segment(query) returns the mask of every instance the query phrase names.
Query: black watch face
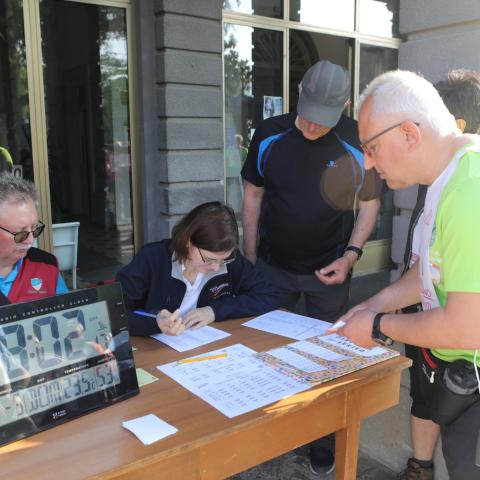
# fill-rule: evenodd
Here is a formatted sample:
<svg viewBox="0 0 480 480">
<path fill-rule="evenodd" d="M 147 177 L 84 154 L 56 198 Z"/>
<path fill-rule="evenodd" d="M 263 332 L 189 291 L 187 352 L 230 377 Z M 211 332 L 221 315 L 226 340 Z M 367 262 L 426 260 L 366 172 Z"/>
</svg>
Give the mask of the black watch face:
<svg viewBox="0 0 480 480">
<path fill-rule="evenodd" d="M 383 346 L 390 346 L 394 343 L 393 342 L 392 338 L 389 337 L 382 334 L 378 337 L 374 337 L 373 340 L 377 343 Z"/>
</svg>

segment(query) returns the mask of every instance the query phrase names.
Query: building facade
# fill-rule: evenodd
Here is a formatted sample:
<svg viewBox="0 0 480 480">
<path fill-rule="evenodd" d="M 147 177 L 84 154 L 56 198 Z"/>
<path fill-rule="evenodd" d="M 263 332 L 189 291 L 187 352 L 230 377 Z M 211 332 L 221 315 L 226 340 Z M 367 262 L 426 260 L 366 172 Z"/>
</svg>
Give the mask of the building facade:
<svg viewBox="0 0 480 480">
<path fill-rule="evenodd" d="M 267 116 L 295 109 L 297 86 L 306 68 L 322 58 L 344 65 L 352 74 L 352 103 L 347 113 L 354 116 L 359 93 L 375 75 L 398 66 L 419 71 L 435 82 L 453 67 L 480 68 L 474 49 L 480 15 L 480 8 L 475 1 L 456 2 L 455 8 L 445 1 L 379 0 L 192 0 L 4 0 L 0 5 L 0 145 L 10 152 L 17 173 L 35 181 L 41 191 L 41 219 L 48 225 L 79 220 L 79 278 L 84 285 L 110 279 L 143 243 L 167 237 L 178 218 L 197 204 L 209 200 L 225 200 L 240 212 L 242 189 L 239 173 L 248 143 L 257 123 Z M 391 244 L 395 261 L 415 192 L 386 194 L 375 233 L 369 242 L 357 274 L 366 273 L 389 267 Z M 50 228 L 39 245 L 52 250 Z"/>
</svg>

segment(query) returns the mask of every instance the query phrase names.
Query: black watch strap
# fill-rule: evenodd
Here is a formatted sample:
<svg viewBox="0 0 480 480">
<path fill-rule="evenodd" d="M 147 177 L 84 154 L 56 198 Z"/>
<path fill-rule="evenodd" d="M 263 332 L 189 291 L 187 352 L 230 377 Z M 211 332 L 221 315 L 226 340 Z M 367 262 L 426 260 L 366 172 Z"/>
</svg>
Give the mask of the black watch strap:
<svg viewBox="0 0 480 480">
<path fill-rule="evenodd" d="M 394 342 L 392 338 L 386 335 L 381 332 L 380 324 L 382 317 L 387 314 L 383 312 L 375 315 L 372 327 L 372 331 L 371 336 L 374 341 L 380 344 L 386 346 L 391 346 Z"/>
<path fill-rule="evenodd" d="M 346 247 L 345 252 L 348 251 L 352 251 L 356 253 L 357 255 L 357 262 L 362 257 L 363 251 L 361 248 L 351 245 L 350 245 Z"/>
</svg>

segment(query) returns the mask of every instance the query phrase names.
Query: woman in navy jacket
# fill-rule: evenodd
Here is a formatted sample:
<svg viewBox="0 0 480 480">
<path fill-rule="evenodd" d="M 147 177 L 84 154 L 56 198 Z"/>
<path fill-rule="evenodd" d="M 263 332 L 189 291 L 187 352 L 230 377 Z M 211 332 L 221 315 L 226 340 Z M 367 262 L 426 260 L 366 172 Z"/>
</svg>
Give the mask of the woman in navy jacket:
<svg viewBox="0 0 480 480">
<path fill-rule="evenodd" d="M 117 279 L 122 285 L 131 334 L 144 336 L 160 332 L 171 335 L 178 335 L 188 328 L 197 328 L 216 321 L 262 314 L 278 307 L 280 303 L 279 294 L 258 269 L 245 259 L 238 250 L 239 234 L 233 210 L 219 202 L 209 202 L 194 208 L 173 228 L 172 238 L 145 245 L 128 265 L 118 272 Z M 135 310 L 156 314 L 156 318 L 135 314 Z"/>
</svg>

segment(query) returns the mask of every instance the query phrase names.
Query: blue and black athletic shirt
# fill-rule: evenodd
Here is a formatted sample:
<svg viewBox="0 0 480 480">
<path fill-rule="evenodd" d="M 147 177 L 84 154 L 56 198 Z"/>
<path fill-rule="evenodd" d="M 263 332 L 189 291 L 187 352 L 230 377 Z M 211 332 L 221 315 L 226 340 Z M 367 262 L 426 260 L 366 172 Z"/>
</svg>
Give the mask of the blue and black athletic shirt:
<svg viewBox="0 0 480 480">
<path fill-rule="evenodd" d="M 357 122 L 343 115 L 337 125 L 326 135 L 314 141 L 307 140 L 295 126 L 296 112 L 265 119 L 255 131 L 241 176 L 253 185 L 264 188 L 264 193 L 259 228 L 259 257 L 269 263 L 295 273 L 310 274 L 316 269 L 324 267 L 343 254 L 353 229 L 355 196 L 360 200 L 367 201 L 379 197 L 384 189 L 383 183 L 374 170 L 365 171 L 358 136 Z"/>
</svg>

